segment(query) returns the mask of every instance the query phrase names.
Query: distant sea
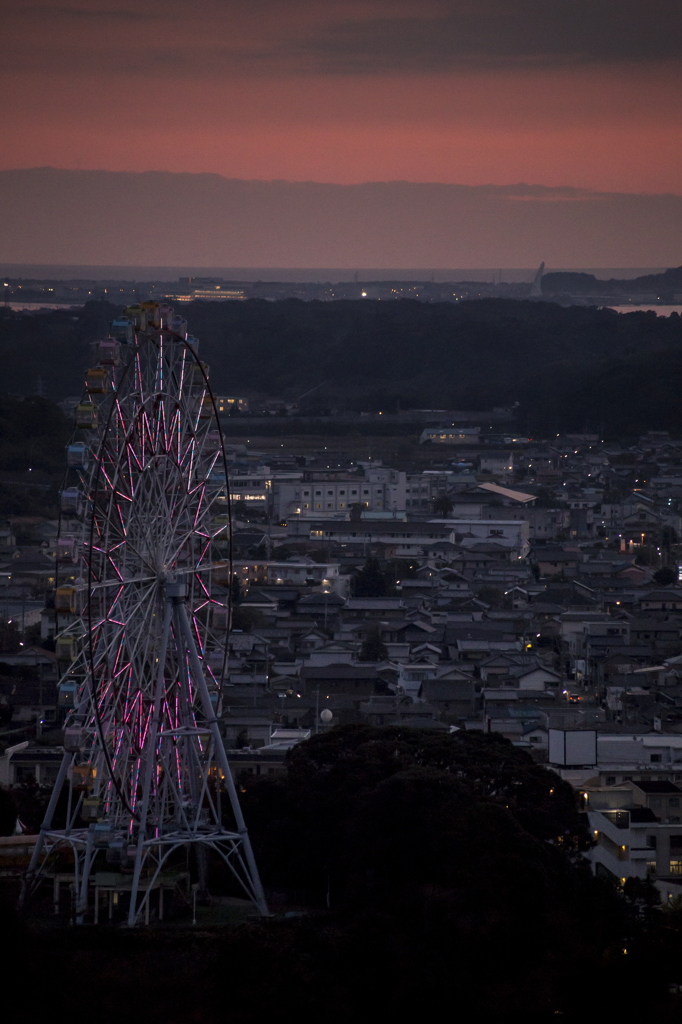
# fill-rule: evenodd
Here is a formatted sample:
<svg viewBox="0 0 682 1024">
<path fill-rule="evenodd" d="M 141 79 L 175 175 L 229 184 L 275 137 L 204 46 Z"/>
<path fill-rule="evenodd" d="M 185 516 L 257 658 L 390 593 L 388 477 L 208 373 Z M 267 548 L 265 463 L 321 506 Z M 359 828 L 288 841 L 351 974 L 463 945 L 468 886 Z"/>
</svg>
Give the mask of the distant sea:
<svg viewBox="0 0 682 1024">
<path fill-rule="evenodd" d="M 356 274 L 358 281 L 402 280 L 437 281 L 470 281 L 519 283 L 532 282 L 538 268 L 399 268 L 292 268 L 189 267 L 99 266 L 20 264 L 0 264 L 0 272 L 10 278 L 107 281 L 114 280 L 156 282 L 174 282 L 180 277 L 215 277 L 235 281 L 327 282 L 332 283 L 352 281 Z M 587 267 L 559 268 L 547 267 L 544 272 L 568 271 L 594 274 L 599 279 L 628 279 L 661 272 L 667 268 L 597 268 Z"/>
<path fill-rule="evenodd" d="M 630 313 L 648 311 L 653 311 L 659 316 L 670 316 L 672 312 L 682 313 L 682 304 L 674 305 L 632 305 L 624 305 L 607 307 L 617 312 L 626 314 Z"/>
</svg>

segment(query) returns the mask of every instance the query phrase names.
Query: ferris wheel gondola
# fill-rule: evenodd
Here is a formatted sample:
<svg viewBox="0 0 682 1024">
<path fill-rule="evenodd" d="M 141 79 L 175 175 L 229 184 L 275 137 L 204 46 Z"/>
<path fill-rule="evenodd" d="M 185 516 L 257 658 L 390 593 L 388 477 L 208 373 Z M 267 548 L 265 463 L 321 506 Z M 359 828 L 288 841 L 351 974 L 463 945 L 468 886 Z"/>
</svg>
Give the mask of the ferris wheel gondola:
<svg viewBox="0 0 682 1024">
<path fill-rule="evenodd" d="M 130 889 L 129 924 L 136 924 L 179 847 L 209 847 L 221 856 L 262 914 L 267 908 L 217 720 L 225 681 L 230 615 L 231 565 L 214 561 L 215 543 L 231 531 L 227 463 L 207 366 L 198 359 L 198 342 L 186 335 L 186 324 L 167 307 L 149 303 L 127 309 L 127 317 L 114 322 L 116 336 L 96 343 L 98 363 L 86 373 L 86 392 L 76 411 L 77 433 L 68 450 L 69 477 L 61 495 L 62 511 L 58 541 L 55 604 L 57 659 L 63 671 L 59 702 L 71 707 L 65 726 L 65 754 L 28 874 L 29 887 L 39 879 L 51 857 L 68 848 L 74 860 L 79 920 L 87 914 L 90 875 L 100 852 L 124 874 Z M 52 828 L 57 799 L 66 782 L 69 788 L 66 829 Z M 229 821 L 223 821 L 222 789 L 228 795 Z"/>
</svg>

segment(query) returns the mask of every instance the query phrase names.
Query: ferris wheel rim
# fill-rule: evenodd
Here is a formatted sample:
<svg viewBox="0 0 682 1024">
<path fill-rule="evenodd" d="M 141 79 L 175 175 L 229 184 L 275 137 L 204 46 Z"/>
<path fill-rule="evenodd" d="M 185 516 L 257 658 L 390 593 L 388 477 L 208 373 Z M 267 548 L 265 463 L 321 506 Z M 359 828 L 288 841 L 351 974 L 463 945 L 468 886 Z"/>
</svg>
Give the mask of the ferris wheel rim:
<svg viewBox="0 0 682 1024">
<path fill-rule="evenodd" d="M 194 367 L 199 367 L 204 394 L 210 400 L 214 424 L 218 437 L 218 457 L 214 465 L 221 462 L 225 480 L 229 581 L 233 575 L 233 561 L 232 542 L 233 534 L 232 507 L 227 459 L 223 434 L 218 413 L 217 403 L 206 372 L 193 346 L 177 332 L 162 328 L 144 332 L 143 338 L 136 331 L 133 352 L 116 386 L 105 422 L 100 425 L 99 438 L 89 490 L 89 546 L 90 556 L 87 561 L 87 603 L 83 619 L 87 621 L 86 659 L 90 684 L 92 710 L 100 749 L 105 759 L 111 780 L 125 808 L 133 817 L 137 817 L 120 784 L 110 754 L 100 707 L 102 689 L 96 670 L 93 637 L 93 615 L 92 598 L 95 590 L 101 589 L 94 579 L 92 553 L 94 545 L 94 532 L 97 515 L 97 496 L 107 492 L 102 486 L 102 460 L 104 447 L 112 425 L 112 419 L 120 406 L 118 396 L 143 350 L 152 345 L 157 347 L 160 335 L 179 343 L 190 356 Z M 225 605 L 227 616 L 222 663 L 218 682 L 218 693 L 222 695 L 226 672 L 232 616 L 232 587 L 229 583 Z M 174 575 L 196 575 L 212 568 L 210 558 L 208 564 L 176 568 Z M 152 586 L 158 582 L 158 574 L 139 579 L 139 583 L 148 583 Z M 196 435 L 198 420 L 191 432 Z M 208 534 L 209 545 L 214 535 Z M 153 398 L 158 401 L 158 391 Z M 142 408 L 148 403 L 144 400 Z M 134 581 L 117 581 L 123 583 Z"/>
</svg>

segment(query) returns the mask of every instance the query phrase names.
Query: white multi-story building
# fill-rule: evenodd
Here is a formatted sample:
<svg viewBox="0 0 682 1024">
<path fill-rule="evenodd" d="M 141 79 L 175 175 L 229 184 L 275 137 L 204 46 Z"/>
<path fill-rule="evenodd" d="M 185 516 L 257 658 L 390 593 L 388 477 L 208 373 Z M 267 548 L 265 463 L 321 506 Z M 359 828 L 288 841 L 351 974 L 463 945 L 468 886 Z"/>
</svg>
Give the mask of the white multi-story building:
<svg viewBox="0 0 682 1024">
<path fill-rule="evenodd" d="M 383 544 L 387 557 L 403 558 L 420 555 L 431 544 L 437 541 L 455 542 L 453 524 L 448 525 L 425 523 L 410 523 L 394 520 L 372 522 L 332 522 L 316 525 L 309 528 L 309 537 L 311 541 L 320 541 L 339 544 L 350 547 L 362 546 L 363 551 L 371 544 Z"/>
<path fill-rule="evenodd" d="M 272 483 L 272 475 L 269 467 L 259 466 L 253 469 L 234 472 L 230 474 L 229 479 L 230 495 L 232 502 L 244 502 L 248 509 L 266 510 L 271 506 Z"/>
<path fill-rule="evenodd" d="M 487 519 L 431 519 L 430 523 L 448 525 L 458 537 L 457 542 L 466 548 L 485 542 L 495 542 L 509 549 L 511 556 L 520 559 L 525 558 L 530 550 L 529 539 L 529 523 L 525 520 Z"/>
<path fill-rule="evenodd" d="M 432 507 L 433 501 L 439 497 L 447 494 L 448 489 L 451 485 L 456 474 L 452 472 L 425 471 L 419 474 L 410 474 L 406 479 L 405 496 L 406 496 L 404 508 L 408 511 L 429 511 Z"/>
<path fill-rule="evenodd" d="M 513 476 L 514 468 L 514 456 L 513 452 L 493 452 L 480 455 L 479 466 L 481 472 L 489 472 L 504 479 L 509 479 Z"/>
<path fill-rule="evenodd" d="M 651 781 L 632 781 L 616 787 L 589 787 L 583 794 L 594 846 L 586 854 L 595 872 L 607 874 L 625 883 L 628 878 L 651 879 L 665 899 L 682 895 L 682 827 L 680 816 L 681 790 L 675 783 Z"/>
<path fill-rule="evenodd" d="M 479 441 L 480 427 L 451 427 L 425 428 L 420 436 L 420 444 L 426 443 L 450 445 L 454 445 L 477 444 Z"/>
<path fill-rule="evenodd" d="M 405 473 L 385 467 L 367 469 L 363 475 L 350 473 L 346 475 L 330 474 L 326 477 L 321 474 L 314 479 L 304 478 L 313 474 L 278 474 L 273 480 L 273 513 L 276 518 L 283 519 L 294 515 L 303 518 L 348 518 L 353 505 L 362 505 L 367 511 L 405 511 Z"/>
<path fill-rule="evenodd" d="M 340 588 L 339 563 L 320 563 L 305 557 L 282 561 L 278 561 L 263 559 L 235 560 L 232 569 L 246 589 L 251 585 L 321 586 L 330 592 L 337 592 Z"/>
</svg>

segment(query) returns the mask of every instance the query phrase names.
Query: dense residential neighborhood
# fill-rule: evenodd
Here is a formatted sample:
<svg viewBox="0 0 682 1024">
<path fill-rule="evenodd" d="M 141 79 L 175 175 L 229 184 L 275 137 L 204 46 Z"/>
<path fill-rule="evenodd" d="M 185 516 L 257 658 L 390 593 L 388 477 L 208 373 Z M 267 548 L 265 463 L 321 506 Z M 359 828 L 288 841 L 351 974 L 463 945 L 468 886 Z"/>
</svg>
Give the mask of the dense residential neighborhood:
<svg viewBox="0 0 682 1024">
<path fill-rule="evenodd" d="M 602 441 L 596 434 L 561 435 L 543 442 L 507 438 L 503 451 L 457 438 L 457 454 L 429 469 L 395 469 L 376 460 L 352 461 L 328 453 L 258 453 L 238 444 L 227 448 L 234 522 L 231 553 L 223 516 L 215 518 L 216 587 L 232 594 L 232 622 L 219 720 L 235 774 L 279 775 L 292 745 L 339 725 L 406 726 L 443 734 L 462 730 L 498 733 L 563 775 L 579 793 L 596 844 L 587 854 L 596 871 L 619 877 L 653 878 L 663 894 L 682 894 L 682 588 L 677 584 L 682 502 L 682 445 L 661 432 L 644 435 L 635 446 Z M 63 721 L 74 697 L 60 676 L 70 652 L 53 639 L 60 623 L 54 600 L 57 522 L 36 517 L 11 517 L 0 532 L 2 635 L 0 691 L 4 752 L 0 757 L 0 786 L 51 785 L 59 767 Z M 214 628 L 226 630 L 228 615 L 215 612 Z"/>
</svg>

